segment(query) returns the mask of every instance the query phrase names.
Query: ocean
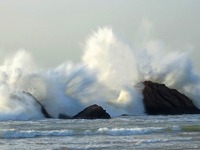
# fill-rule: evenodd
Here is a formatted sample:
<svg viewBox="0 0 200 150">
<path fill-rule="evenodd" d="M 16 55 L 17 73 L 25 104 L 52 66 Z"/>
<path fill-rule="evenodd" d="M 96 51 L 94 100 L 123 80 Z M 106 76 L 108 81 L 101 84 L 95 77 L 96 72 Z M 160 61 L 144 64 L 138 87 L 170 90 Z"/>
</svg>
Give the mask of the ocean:
<svg viewBox="0 0 200 150">
<path fill-rule="evenodd" d="M 32 149 L 30 150 L 38 149 L 61 150 L 114 150 L 131 149 L 129 150 L 138 149 L 170 149 L 168 150 L 177 149 L 200 149 L 200 115 L 179 115 L 177 116 L 126 116 L 114 118 L 106 120 L 85 120 L 81 119 L 75 120 L 48 119 L 27 121 L 4 121 L 0 122 L 0 150 Z"/>
<path fill-rule="evenodd" d="M 62 149 L 75 149 L 79 150 L 86 149 L 114 149 L 112 150 L 124 149 L 200 149 L 199 139 L 200 123 L 199 115 L 163 116 L 146 116 L 145 111 L 142 93 L 144 86 L 141 82 L 148 81 L 165 84 L 167 87 L 175 89 L 182 93 L 191 99 L 195 106 L 200 109 L 200 78 L 193 68 L 192 62 L 189 56 L 188 52 L 169 50 L 161 42 L 156 40 L 144 41 L 140 44 L 130 45 L 120 37 L 109 27 L 104 27 L 91 34 L 85 42 L 80 62 L 75 63 L 67 61 L 54 68 L 45 68 L 37 65 L 37 60 L 34 60 L 31 54 L 25 50 L 21 50 L 12 56 L 8 56 L 0 66 L 0 149 Z M 85 108 L 94 104 L 100 105 L 111 115 L 112 119 L 106 120 L 58 120 L 60 113 L 71 117 L 75 115 Z M 53 119 L 46 119 L 41 111 L 41 105 L 45 108 L 48 113 Z M 122 117 L 123 113 L 127 115 Z"/>
</svg>

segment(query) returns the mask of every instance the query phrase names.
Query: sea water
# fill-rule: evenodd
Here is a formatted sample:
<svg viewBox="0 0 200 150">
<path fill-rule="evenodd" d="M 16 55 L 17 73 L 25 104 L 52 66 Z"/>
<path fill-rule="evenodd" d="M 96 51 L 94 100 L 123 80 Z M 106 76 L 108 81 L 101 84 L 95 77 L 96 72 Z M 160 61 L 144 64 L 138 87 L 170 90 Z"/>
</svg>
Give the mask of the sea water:
<svg viewBox="0 0 200 150">
<path fill-rule="evenodd" d="M 32 149 L 68 150 L 73 149 L 71 150 L 97 149 L 101 150 L 110 149 L 112 150 L 133 149 L 200 149 L 200 115 L 181 115 L 179 116 L 127 116 L 114 118 L 107 120 L 102 119 L 92 120 L 67 120 L 51 119 L 27 121 L 6 121 L 0 122 L 0 150 L 17 149 Z"/>
<path fill-rule="evenodd" d="M 146 116 L 144 108 L 142 91 L 144 87 L 142 82 L 146 80 L 164 84 L 170 88 L 176 89 L 191 99 L 196 107 L 200 108 L 200 76 L 197 75 L 187 52 L 183 51 L 168 50 L 160 40 L 140 40 L 143 42 L 134 42 L 132 46 L 122 39 L 109 27 L 100 28 L 87 39 L 83 47 L 83 53 L 79 63 L 71 63 L 67 61 L 60 65 L 54 68 L 45 68 L 38 66 L 28 51 L 22 50 L 10 57 L 7 57 L 0 66 L 0 149 L 88 149 L 162 149 L 200 149 L 199 143 L 200 119 L 198 115 L 164 116 Z M 96 103 L 101 106 L 111 115 L 112 119 L 106 120 L 61 120 L 57 119 L 60 113 L 69 116 L 74 116 L 85 108 Z M 35 97 L 46 110 L 54 119 L 45 119 L 41 111 L 41 107 L 35 102 Z M 119 117 L 124 114 L 129 116 Z"/>
</svg>

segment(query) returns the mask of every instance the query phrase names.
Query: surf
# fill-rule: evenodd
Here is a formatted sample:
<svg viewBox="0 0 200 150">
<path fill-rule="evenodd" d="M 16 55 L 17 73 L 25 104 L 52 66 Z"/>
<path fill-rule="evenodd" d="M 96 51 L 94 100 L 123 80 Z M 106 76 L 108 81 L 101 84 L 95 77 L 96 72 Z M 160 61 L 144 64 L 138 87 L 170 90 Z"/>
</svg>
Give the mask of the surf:
<svg viewBox="0 0 200 150">
<path fill-rule="evenodd" d="M 0 120 L 26 120 L 44 118 L 44 116 L 38 111 L 39 107 L 35 105 L 33 101 L 23 91 L 31 93 L 45 108 L 52 118 L 58 118 L 59 114 L 64 114 L 69 116 L 73 116 L 89 105 L 97 104 L 102 106 L 112 117 L 119 116 L 123 114 L 134 115 L 145 115 L 144 108 L 142 91 L 144 86 L 141 82 L 148 80 L 155 82 L 166 84 L 168 87 L 176 89 L 191 98 L 196 106 L 200 109 L 200 87 L 199 77 L 195 72 L 188 52 L 178 51 L 168 52 L 160 41 L 154 40 L 143 41 L 142 44 L 130 45 L 119 36 L 109 27 L 104 27 L 95 31 L 86 39 L 83 54 L 79 63 L 64 62 L 60 65 L 54 68 L 43 68 L 37 65 L 35 60 L 27 50 L 21 50 L 12 56 L 7 58 L 0 66 Z M 12 97 L 12 93 L 17 93 L 18 97 Z"/>
</svg>

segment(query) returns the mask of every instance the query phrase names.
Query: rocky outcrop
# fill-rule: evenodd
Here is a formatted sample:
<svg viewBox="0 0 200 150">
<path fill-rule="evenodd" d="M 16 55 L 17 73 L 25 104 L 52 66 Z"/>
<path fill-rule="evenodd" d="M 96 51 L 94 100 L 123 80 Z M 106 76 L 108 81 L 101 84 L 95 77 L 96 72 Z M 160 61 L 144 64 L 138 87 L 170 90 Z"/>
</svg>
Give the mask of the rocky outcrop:
<svg viewBox="0 0 200 150">
<path fill-rule="evenodd" d="M 63 114 L 59 114 L 58 118 L 61 119 L 73 119 L 67 115 Z"/>
<path fill-rule="evenodd" d="M 195 106 L 194 105 L 190 99 L 176 90 L 175 89 L 171 89 L 167 87 L 163 84 L 154 83 L 150 81 L 145 81 L 144 84 L 143 96 L 144 96 L 143 100 L 145 109 L 147 114 L 152 115 L 161 115 L 159 114 L 168 115 L 188 114 L 200 114 L 200 110 Z"/>
<path fill-rule="evenodd" d="M 33 98 L 34 101 L 41 107 L 41 111 L 45 118 L 52 118 L 48 113 L 45 108 L 40 102 L 40 101 L 35 98 L 31 93 L 23 91 L 23 93 L 28 95 L 32 98 Z"/>
<path fill-rule="evenodd" d="M 93 105 L 92 105 L 86 108 L 82 111 L 73 117 L 71 118 L 76 119 L 108 119 L 112 118 L 110 116 L 102 107 L 95 104 Z"/>
<path fill-rule="evenodd" d="M 109 119 L 110 117 L 110 116 L 102 107 L 95 104 L 86 108 L 82 111 L 73 117 L 71 117 L 63 113 L 60 113 L 58 116 L 59 119 Z M 39 110 L 44 117 L 47 118 L 52 118 L 47 111 L 40 101 L 34 97 L 31 93 L 23 91 L 21 92 L 16 92 L 11 94 L 10 97 L 12 99 L 16 101 L 18 101 L 24 104 L 24 106 L 31 104 L 35 107 L 30 107 L 38 111 Z"/>
</svg>

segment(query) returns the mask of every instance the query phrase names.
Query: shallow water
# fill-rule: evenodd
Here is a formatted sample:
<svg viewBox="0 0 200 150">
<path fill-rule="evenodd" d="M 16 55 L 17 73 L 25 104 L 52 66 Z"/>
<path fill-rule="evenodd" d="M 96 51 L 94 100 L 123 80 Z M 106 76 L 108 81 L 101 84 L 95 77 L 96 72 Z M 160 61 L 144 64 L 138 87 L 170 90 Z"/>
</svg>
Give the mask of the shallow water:
<svg viewBox="0 0 200 150">
<path fill-rule="evenodd" d="M 122 117 L 105 120 L 67 120 L 49 119 L 45 120 L 23 121 L 5 121 L 0 123 L 0 149 L 49 149 L 75 149 L 79 150 L 86 149 L 111 149 L 115 150 L 126 149 L 193 149 L 200 149 L 200 115 L 181 115 L 179 116 L 142 116 Z"/>
</svg>

